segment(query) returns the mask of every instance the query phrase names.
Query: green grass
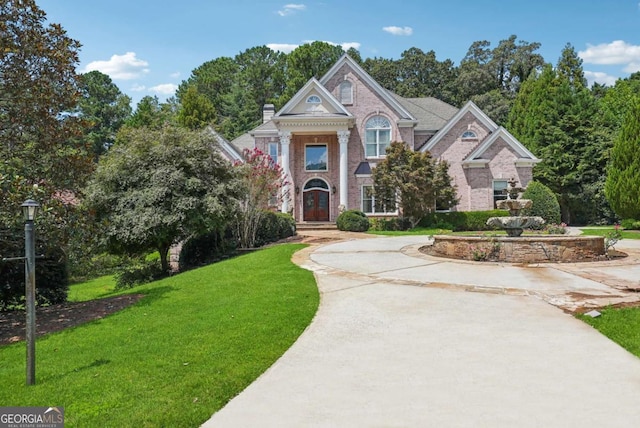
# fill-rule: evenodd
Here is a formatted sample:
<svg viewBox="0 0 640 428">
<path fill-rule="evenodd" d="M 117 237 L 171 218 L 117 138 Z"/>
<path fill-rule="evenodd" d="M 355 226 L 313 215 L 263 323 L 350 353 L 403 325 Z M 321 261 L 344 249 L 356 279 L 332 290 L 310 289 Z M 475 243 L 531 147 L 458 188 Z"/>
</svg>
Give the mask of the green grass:
<svg viewBox="0 0 640 428">
<path fill-rule="evenodd" d="M 319 298 L 313 274 L 290 263 L 291 255 L 304 246 L 297 244 L 287 244 L 266 249 L 178 275 L 130 290 L 146 296 L 138 304 L 103 319 L 38 339 L 36 386 L 25 387 L 25 344 L 21 343 L 0 347 L 0 380 L 0 402 L 4 406 L 64 406 L 67 427 L 158 427 L 197 427 L 254 380 L 288 349 L 310 322 L 318 306 Z M 109 293 L 110 284 L 99 279 L 88 283 L 86 293 L 79 284 L 73 287 L 74 299 Z"/>
<path fill-rule="evenodd" d="M 614 231 L 613 225 L 608 227 L 586 228 L 582 229 L 583 235 L 592 236 L 606 236 L 610 233 Z M 640 231 L 634 230 L 622 230 L 621 228 L 620 232 L 623 239 L 640 239 Z"/>
<path fill-rule="evenodd" d="M 602 315 L 596 318 L 592 318 L 588 316 L 578 315 L 578 318 L 591 325 L 603 334 L 635 355 L 640 357 L 640 307 L 634 307 L 632 308 L 623 308 L 619 309 L 609 308 L 601 310 Z"/>
<path fill-rule="evenodd" d="M 114 275 L 107 275 L 87 281 L 82 283 L 74 284 L 69 287 L 68 300 L 74 302 L 80 302 L 102 298 L 125 293 L 116 293 L 115 290 L 116 281 Z"/>
<path fill-rule="evenodd" d="M 451 230 L 418 227 L 405 231 L 383 231 L 369 230 L 367 233 L 371 234 L 389 236 L 419 235 L 434 235 L 447 234 L 451 233 Z"/>
</svg>

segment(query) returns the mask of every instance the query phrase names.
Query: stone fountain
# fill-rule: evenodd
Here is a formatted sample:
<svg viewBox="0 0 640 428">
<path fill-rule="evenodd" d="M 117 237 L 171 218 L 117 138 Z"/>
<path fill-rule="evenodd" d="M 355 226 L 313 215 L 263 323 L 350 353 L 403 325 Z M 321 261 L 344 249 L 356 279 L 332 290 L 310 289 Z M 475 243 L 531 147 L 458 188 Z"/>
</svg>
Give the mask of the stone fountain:
<svg viewBox="0 0 640 428">
<path fill-rule="evenodd" d="M 487 225 L 498 227 L 504 229 L 510 237 L 516 237 L 520 236 L 525 228 L 537 228 L 544 223 L 544 218 L 537 216 L 520 216 L 521 209 L 526 209 L 532 207 L 532 201 L 527 199 L 519 199 L 520 195 L 526 189 L 516 186 L 517 181 L 513 178 L 508 181 L 509 187 L 504 191 L 507 195 L 507 199 L 497 201 L 497 208 L 502 209 L 509 210 L 510 216 L 504 217 L 492 217 L 487 220 Z"/>
<path fill-rule="evenodd" d="M 521 216 L 521 210 L 532 207 L 532 200 L 519 199 L 520 194 L 526 189 L 516 186 L 516 179 L 510 179 L 506 191 L 507 199 L 496 202 L 499 209 L 509 210 L 510 216 L 488 218 L 487 224 L 505 229 L 509 236 L 484 235 L 473 236 L 451 235 L 437 235 L 433 237 L 433 244 L 424 246 L 420 250 L 425 253 L 433 256 L 478 261 L 487 261 L 521 263 L 561 262 L 594 261 L 606 259 L 605 252 L 604 238 L 596 236 L 582 236 L 548 235 L 540 234 L 521 236 L 524 228 L 536 228 L 544 224 L 543 218 L 536 216 Z"/>
</svg>

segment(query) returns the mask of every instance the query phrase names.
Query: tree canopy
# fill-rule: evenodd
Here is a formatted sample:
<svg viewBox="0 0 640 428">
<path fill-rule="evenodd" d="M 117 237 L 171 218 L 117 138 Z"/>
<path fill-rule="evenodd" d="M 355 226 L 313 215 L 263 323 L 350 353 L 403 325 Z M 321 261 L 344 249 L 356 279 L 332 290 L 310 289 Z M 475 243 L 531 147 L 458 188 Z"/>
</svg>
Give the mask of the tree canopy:
<svg viewBox="0 0 640 428">
<path fill-rule="evenodd" d="M 45 24 L 46 16 L 33 0 L 0 2 L 0 159 L 0 223 L 12 223 L 20 214 L 20 204 L 29 197 L 37 199 L 44 208 L 38 222 L 39 231 L 62 245 L 66 243 L 75 212 L 62 195 L 79 192 L 93 168 L 91 150 L 82 138 L 82 120 L 71 113 L 76 108 L 80 94 L 80 84 L 76 71 L 80 43 L 68 37 L 64 29 L 58 24 Z"/>
<path fill-rule="evenodd" d="M 87 205 L 103 223 L 106 248 L 115 253 L 136 253 L 159 250 L 163 270 L 168 271 L 168 253 L 170 246 L 194 234 L 215 229 L 227 221 L 233 198 L 237 193 L 233 171 L 230 164 L 221 157 L 210 134 L 203 132 L 195 132 L 176 127 L 168 126 L 161 129 L 137 128 L 125 128 L 119 133 L 117 143 L 101 158 L 96 171 L 87 189 Z"/>
<path fill-rule="evenodd" d="M 456 202 L 456 192 L 451 182 L 451 178 L 448 173 L 448 165 L 445 161 L 436 162 L 431 156 L 429 152 L 420 152 L 411 150 L 407 145 L 401 142 L 392 142 L 387 149 L 386 156 L 372 171 L 372 177 L 374 181 L 374 193 L 377 201 L 389 206 L 397 206 L 402 217 L 408 220 L 414 228 L 426 214 L 438 208 L 445 209 L 452 207 Z"/>
<path fill-rule="evenodd" d="M 632 102 L 631 108 L 625 117 L 621 130 L 616 139 L 611 154 L 611 160 L 608 166 L 605 190 L 607 197 L 616 214 L 625 219 L 640 219 L 640 100 L 640 96 L 636 96 Z"/>
</svg>

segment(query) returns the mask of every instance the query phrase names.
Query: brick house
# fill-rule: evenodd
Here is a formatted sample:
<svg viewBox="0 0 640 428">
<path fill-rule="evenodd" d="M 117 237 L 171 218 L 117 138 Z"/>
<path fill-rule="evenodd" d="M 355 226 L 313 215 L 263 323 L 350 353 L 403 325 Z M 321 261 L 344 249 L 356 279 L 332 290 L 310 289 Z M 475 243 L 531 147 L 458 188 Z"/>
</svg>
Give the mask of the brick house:
<svg viewBox="0 0 640 428">
<path fill-rule="evenodd" d="M 513 177 L 524 187 L 531 180 L 533 166 L 540 161 L 505 129 L 498 126 L 471 101 L 459 109 L 434 98 L 403 98 L 386 90 L 348 56 L 344 54 L 320 80 L 311 78 L 280 111 L 275 112 L 273 105 L 265 105 L 263 113 L 263 124 L 229 143 L 218 137 L 223 153 L 229 160 L 238 160 L 244 148 L 257 148 L 277 159 L 290 178 L 288 197 L 281 208 L 283 212 L 292 212 L 297 222 L 334 221 L 342 208 L 361 210 L 371 216 L 393 216 L 398 212 L 384 212 L 372 194 L 371 171 L 384 156 L 386 147 L 393 141 L 402 141 L 414 150 L 430 151 L 434 158 L 449 161 L 450 173 L 457 188 L 459 203 L 452 209 L 463 211 L 492 209 L 496 199 L 500 199 L 509 179 Z"/>
</svg>

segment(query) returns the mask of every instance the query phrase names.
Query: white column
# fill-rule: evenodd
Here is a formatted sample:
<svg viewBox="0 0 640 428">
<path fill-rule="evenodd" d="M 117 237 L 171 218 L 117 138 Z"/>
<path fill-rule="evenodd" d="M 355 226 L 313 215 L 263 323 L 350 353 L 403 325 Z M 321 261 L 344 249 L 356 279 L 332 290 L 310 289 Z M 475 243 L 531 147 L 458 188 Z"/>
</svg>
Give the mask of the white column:
<svg viewBox="0 0 640 428">
<path fill-rule="evenodd" d="M 291 196 L 290 189 L 291 191 L 291 181 L 289 149 L 291 137 L 291 131 L 280 131 L 279 134 L 281 146 L 282 162 L 282 166 L 283 170 L 287 183 L 283 186 L 282 190 L 282 194 L 283 198 L 281 211 L 285 213 L 289 211 L 289 203 Z"/>
<path fill-rule="evenodd" d="M 340 150 L 339 149 L 340 159 L 340 173 L 339 177 L 340 195 L 339 202 L 340 200 L 340 205 L 346 209 L 348 208 L 348 143 L 350 134 L 350 130 L 342 130 L 337 132 Z"/>
</svg>

